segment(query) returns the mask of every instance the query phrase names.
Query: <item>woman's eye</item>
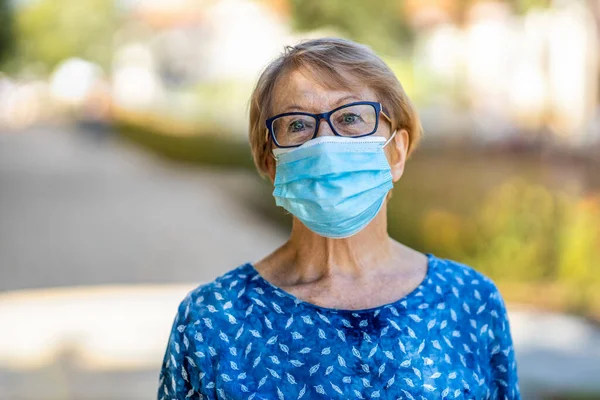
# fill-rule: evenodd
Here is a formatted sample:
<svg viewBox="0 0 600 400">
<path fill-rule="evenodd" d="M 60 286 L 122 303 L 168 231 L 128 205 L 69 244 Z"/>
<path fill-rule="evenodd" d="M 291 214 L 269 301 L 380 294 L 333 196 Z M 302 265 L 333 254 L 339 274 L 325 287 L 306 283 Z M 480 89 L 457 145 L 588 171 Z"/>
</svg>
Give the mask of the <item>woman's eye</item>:
<svg viewBox="0 0 600 400">
<path fill-rule="evenodd" d="M 341 119 L 343 120 L 341 122 L 345 124 L 351 124 L 357 122 L 360 118 L 360 116 L 353 114 L 347 113 L 349 114 L 344 114 Z"/>
<path fill-rule="evenodd" d="M 304 121 L 297 120 L 299 121 L 295 121 L 290 124 L 290 130 L 296 132 L 304 128 L 305 126 Z"/>
</svg>

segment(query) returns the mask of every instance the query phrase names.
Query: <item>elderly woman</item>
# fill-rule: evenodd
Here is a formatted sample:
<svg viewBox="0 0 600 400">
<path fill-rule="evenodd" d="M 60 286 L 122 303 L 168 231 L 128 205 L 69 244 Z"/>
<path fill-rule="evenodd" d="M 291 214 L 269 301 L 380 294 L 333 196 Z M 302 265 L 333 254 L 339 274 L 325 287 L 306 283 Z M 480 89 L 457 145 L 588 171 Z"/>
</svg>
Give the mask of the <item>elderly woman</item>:
<svg viewBox="0 0 600 400">
<path fill-rule="evenodd" d="M 160 372 L 158 399 L 516 399 L 520 399 L 514 351 L 504 301 L 492 280 L 466 265 L 412 249 L 390 238 L 386 226 L 387 203 L 393 184 L 401 178 L 407 158 L 418 144 L 421 131 L 418 115 L 391 69 L 367 47 L 344 39 L 322 38 L 290 47 L 263 70 L 252 96 L 250 108 L 250 142 L 257 169 L 273 182 L 275 202 L 294 216 L 289 241 L 260 261 L 243 264 L 189 292 L 180 304 L 172 329 Z"/>
</svg>

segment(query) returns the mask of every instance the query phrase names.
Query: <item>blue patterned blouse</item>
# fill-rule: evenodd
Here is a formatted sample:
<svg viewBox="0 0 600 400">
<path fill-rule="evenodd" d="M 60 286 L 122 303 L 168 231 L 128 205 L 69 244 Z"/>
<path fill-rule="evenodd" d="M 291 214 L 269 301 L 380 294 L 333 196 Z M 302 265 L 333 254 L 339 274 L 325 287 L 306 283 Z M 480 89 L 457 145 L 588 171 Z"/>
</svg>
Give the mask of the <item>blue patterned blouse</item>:
<svg viewBox="0 0 600 400">
<path fill-rule="evenodd" d="M 426 278 L 414 291 L 394 302 L 369 309 L 349 310 L 326 308 L 301 300 L 266 281 L 251 264 L 244 264 L 189 292 L 180 305 L 171 330 L 159 377 L 158 399 L 246 399 L 251 400 L 290 399 L 520 399 L 516 362 L 504 301 L 495 285 L 488 277 L 461 263 L 427 254 L 429 260 Z"/>
</svg>

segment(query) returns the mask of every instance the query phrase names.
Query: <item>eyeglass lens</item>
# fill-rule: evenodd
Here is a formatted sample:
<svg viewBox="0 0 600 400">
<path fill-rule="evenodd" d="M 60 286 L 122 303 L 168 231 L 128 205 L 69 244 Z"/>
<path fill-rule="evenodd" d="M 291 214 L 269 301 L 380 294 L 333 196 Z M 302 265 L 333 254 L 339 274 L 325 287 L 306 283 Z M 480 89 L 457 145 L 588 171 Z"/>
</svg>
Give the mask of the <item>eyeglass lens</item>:
<svg viewBox="0 0 600 400">
<path fill-rule="evenodd" d="M 363 105 L 354 105 L 342 108 L 330 115 L 330 121 L 336 133 L 342 136 L 352 137 L 365 135 L 371 133 L 375 130 L 377 120 L 376 109 L 371 105 Z M 272 126 L 273 132 L 279 145 L 284 146 L 291 146 L 301 144 L 309 140 L 314 136 L 317 123 L 316 118 L 306 115 L 295 114 L 279 117 L 274 120 Z"/>
</svg>

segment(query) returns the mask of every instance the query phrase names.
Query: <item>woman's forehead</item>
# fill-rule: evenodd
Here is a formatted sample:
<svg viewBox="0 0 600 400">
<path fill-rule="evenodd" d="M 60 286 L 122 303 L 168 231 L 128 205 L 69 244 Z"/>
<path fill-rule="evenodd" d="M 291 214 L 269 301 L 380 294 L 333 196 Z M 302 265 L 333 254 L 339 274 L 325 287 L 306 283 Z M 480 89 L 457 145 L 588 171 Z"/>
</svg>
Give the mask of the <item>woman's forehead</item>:
<svg viewBox="0 0 600 400">
<path fill-rule="evenodd" d="M 375 94 L 371 89 L 359 83 L 357 83 L 351 87 L 327 87 L 320 83 L 314 76 L 314 74 L 301 69 L 297 69 L 282 76 L 275 86 L 272 99 L 272 106 L 273 114 L 276 114 L 293 111 L 304 111 L 317 113 L 327 111 L 340 105 L 355 101 L 377 101 Z M 344 77 L 347 81 L 353 82 L 357 80 L 352 77 Z"/>
</svg>

